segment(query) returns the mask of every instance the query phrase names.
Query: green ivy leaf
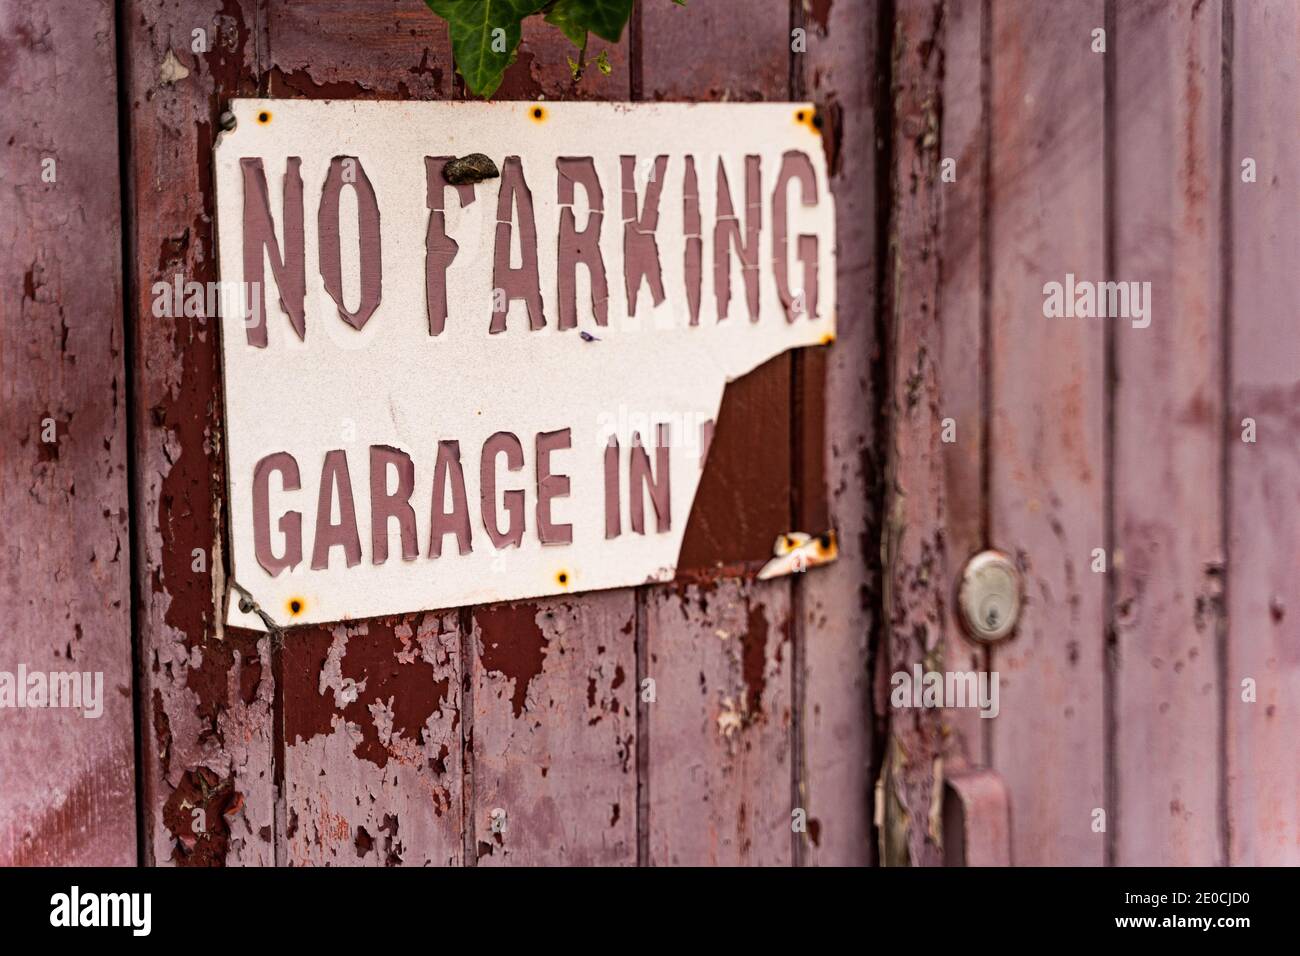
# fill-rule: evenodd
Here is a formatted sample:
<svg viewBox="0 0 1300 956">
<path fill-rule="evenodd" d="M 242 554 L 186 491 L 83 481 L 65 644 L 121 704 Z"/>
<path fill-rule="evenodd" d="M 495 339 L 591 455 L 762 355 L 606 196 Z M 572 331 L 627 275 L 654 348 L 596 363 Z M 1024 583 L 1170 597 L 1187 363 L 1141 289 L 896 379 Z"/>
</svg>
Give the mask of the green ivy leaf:
<svg viewBox="0 0 1300 956">
<path fill-rule="evenodd" d="M 630 16 L 633 0 L 557 0 L 546 15 L 546 21 L 560 28 L 575 45 L 581 47 L 585 45 L 585 36 L 588 31 L 611 43 L 617 43 Z"/>
<path fill-rule="evenodd" d="M 505 71 L 514 60 L 521 37 L 521 20 L 545 7 L 547 0 L 425 0 L 428 8 L 448 21 L 453 52 L 459 72 L 472 92 L 486 98 L 498 88 Z"/>
<path fill-rule="evenodd" d="M 580 49 L 584 49 L 587 41 L 587 28 L 580 16 L 580 11 L 573 9 L 578 5 L 561 0 L 546 13 L 545 21 L 550 24 L 559 28 L 572 43 Z"/>
</svg>

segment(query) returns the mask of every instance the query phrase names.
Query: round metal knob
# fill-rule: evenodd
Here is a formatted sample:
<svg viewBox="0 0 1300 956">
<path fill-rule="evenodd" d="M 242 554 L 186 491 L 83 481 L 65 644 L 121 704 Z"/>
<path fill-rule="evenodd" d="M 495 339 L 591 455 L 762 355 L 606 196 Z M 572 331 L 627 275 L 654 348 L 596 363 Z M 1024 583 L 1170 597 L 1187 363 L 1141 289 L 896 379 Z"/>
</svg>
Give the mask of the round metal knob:
<svg viewBox="0 0 1300 956">
<path fill-rule="evenodd" d="M 983 642 L 995 642 L 1007 637 L 1015 630 L 1022 602 L 1020 574 L 1008 557 L 1000 552 L 989 550 L 975 555 L 964 566 L 958 590 L 958 604 L 965 629 L 973 639 Z"/>
</svg>

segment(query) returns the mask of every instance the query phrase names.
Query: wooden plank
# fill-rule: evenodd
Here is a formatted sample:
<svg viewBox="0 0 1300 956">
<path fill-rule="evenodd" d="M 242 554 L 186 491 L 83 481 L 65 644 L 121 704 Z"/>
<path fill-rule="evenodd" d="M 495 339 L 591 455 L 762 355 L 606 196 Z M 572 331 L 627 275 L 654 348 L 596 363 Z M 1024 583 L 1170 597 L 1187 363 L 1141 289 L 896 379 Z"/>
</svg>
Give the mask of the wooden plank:
<svg viewBox="0 0 1300 956">
<path fill-rule="evenodd" d="M 791 819 L 791 677 L 789 641 L 790 584 L 782 581 L 759 584 L 727 579 L 695 588 L 649 590 L 645 599 L 644 674 L 655 682 L 656 701 L 645 706 L 645 841 L 649 864 L 732 863 L 791 863 L 793 854 Z M 670 4 L 646 5 L 640 9 L 640 95 L 649 100 L 752 100 L 789 98 L 790 6 L 782 0 L 717 0 L 685 7 Z M 705 475 L 728 460 L 746 477 L 745 498 L 765 506 L 774 501 L 787 508 L 791 498 L 790 361 L 787 356 L 728 386 L 725 424 L 720 414 Z M 712 497 L 702 484 L 687 531 L 703 518 L 712 528 L 749 529 L 748 517 L 738 512 L 734 487 Z M 736 542 L 759 548 L 758 538 L 717 534 L 713 550 L 698 563 L 717 564 L 736 558 Z M 699 51 L 683 70 L 683 51 Z M 749 554 L 741 544 L 741 557 L 761 559 L 764 553 Z"/>
<path fill-rule="evenodd" d="M 1220 143 L 1220 10 L 1217 4 L 1147 1 L 1120 5 L 1110 55 L 1115 63 L 1116 154 L 1114 279 L 1149 282 L 1153 317 L 1147 329 L 1122 320 L 1114 323 L 1116 370 L 1113 473 L 1116 674 L 1115 768 L 1118 800 L 1111 822 L 1118 865 L 1210 865 L 1221 861 L 1219 815 L 1219 687 L 1216 644 L 1221 608 L 1222 556 L 1221 488 L 1215 464 L 1222 456 L 1219 185 Z"/>
<path fill-rule="evenodd" d="M 223 470 L 216 318 L 155 315 L 155 282 L 216 282 L 210 159 L 223 99 L 256 92 L 253 3 L 228 3 L 216 14 L 207 3 L 131 0 L 122 15 L 129 75 L 123 78 L 130 104 L 129 126 L 134 298 L 131 332 L 134 347 L 135 499 L 137 614 L 143 720 L 145 855 L 146 863 L 270 863 L 273 859 L 273 813 L 271 707 L 273 692 L 270 641 L 263 635 L 224 630 L 217 608 L 223 606 L 226 586 L 221 540 Z M 193 808 L 203 807 L 207 833 L 194 832 Z M 207 52 L 192 53 L 193 30 L 202 30 Z"/>
<path fill-rule="evenodd" d="M 468 761 L 466 861 L 482 865 L 629 865 L 637 863 L 637 817 L 635 591 L 623 590 L 472 609 L 468 679 L 473 690 Z M 631 92 L 628 31 L 618 45 L 590 37 L 588 67 L 576 84 L 567 61 L 578 52 L 559 31 L 536 18 L 526 21 L 519 55 L 493 99 L 629 99 Z M 606 76 L 594 65 L 603 49 L 612 69 Z"/>
<path fill-rule="evenodd" d="M 946 496 L 944 517 L 950 578 L 956 579 L 964 562 L 985 547 L 984 443 L 986 367 L 986 344 L 984 340 L 986 259 L 985 230 L 986 118 L 984 114 L 985 65 L 982 58 L 983 0 L 948 0 L 944 15 L 944 77 L 942 123 L 940 133 L 941 163 L 955 162 L 953 182 L 940 175 L 941 347 L 939 362 L 940 399 L 940 440 Z M 950 711 L 949 760 L 979 767 L 988 763 L 984 738 L 989 723 L 973 709 Z M 987 652 L 964 635 L 954 600 L 945 601 L 945 669 L 973 672 L 987 667 Z M 944 434 L 948 418 L 953 430 Z"/>
<path fill-rule="evenodd" d="M 654 681 L 655 700 L 649 704 L 649 864 L 654 865 L 788 865 L 792 862 L 790 758 L 791 732 L 789 586 L 783 581 L 755 583 L 726 579 L 716 583 L 650 590 L 646 612 L 648 677 Z"/>
<path fill-rule="evenodd" d="M 291 865 L 456 866 L 462 861 L 461 742 L 461 644 L 458 612 L 448 611 L 286 631 L 282 683 L 284 701 L 285 861 Z"/>
<path fill-rule="evenodd" d="M 478 865 L 624 865 L 636 863 L 636 681 L 634 592 L 622 589 L 569 599 L 476 608 L 473 615 L 476 653 L 473 664 L 473 836 Z"/>
<path fill-rule="evenodd" d="M 880 650 L 882 675 L 888 684 L 893 674 L 937 670 L 945 647 L 943 610 L 948 581 L 944 530 L 944 463 L 940 448 L 938 363 L 940 359 L 938 228 L 940 199 L 938 146 L 942 34 L 941 0 L 903 0 L 896 8 L 893 48 L 893 201 L 887 283 L 890 436 L 887 440 L 884 533 L 884 643 Z M 944 861 L 938 809 L 942 804 L 943 713 L 934 709 L 896 708 L 890 712 L 876 811 L 881 824 L 881 862 L 886 865 L 939 865 Z"/>
<path fill-rule="evenodd" d="M 130 865 L 137 862 L 132 687 L 125 386 L 123 343 L 117 116 L 113 4 L 57 2 L 5 8 L 6 105 L 0 113 L 0 215 L 4 238 L 0 254 L 0 515 L 5 530 L 0 548 L 0 613 L 5 631 L 0 669 L 16 680 L 18 671 L 87 674 L 101 714 L 91 719 L 83 709 L 0 709 L 0 865 Z"/>
<path fill-rule="evenodd" d="M 465 863 L 463 757 L 469 722 L 461 692 L 466 678 L 459 614 L 451 610 L 288 631 L 283 652 L 283 774 L 284 782 L 283 859 L 290 864 L 445 866 Z M 271 5 L 268 12 L 268 79 L 272 94 L 335 99 L 443 99 L 456 93 L 447 24 L 421 5 L 360 4 L 352 0 L 330 0 L 308 5 Z"/>
<path fill-rule="evenodd" d="M 1103 25 L 1103 2 L 1088 0 L 1062 5 L 1010 0 L 992 6 L 991 307 L 991 544 L 1014 555 L 1025 577 L 1026 599 L 1016 636 L 992 653 L 992 666 L 1000 675 L 1000 714 L 993 729 L 992 758 L 1012 793 L 1012 858 L 1016 865 L 1101 864 L 1106 836 L 1092 829 L 1094 809 L 1104 809 L 1103 577 L 1090 571 L 1092 550 L 1104 546 L 1104 321 L 1045 318 L 1043 284 L 1066 281 L 1067 273 L 1095 281 L 1103 278 L 1103 55 L 1090 51 L 1091 31 Z"/>
<path fill-rule="evenodd" d="M 823 386 L 813 365 L 802 365 L 810 388 L 823 387 L 825 419 L 821 431 L 829 509 L 828 525 L 836 531 L 840 558 L 835 564 L 795 579 L 799 612 L 793 639 L 802 647 L 802 757 L 796 797 L 808 814 L 803 863 L 835 866 L 866 865 L 871 861 L 872 719 L 866 647 L 875 624 L 879 569 L 879 516 L 874 497 L 880 478 L 875 418 L 877 400 L 873 376 L 880 357 L 874 319 L 877 307 L 875 246 L 876 178 L 874 88 L 877 18 L 870 5 L 836 4 L 829 9 L 827 22 L 807 19 L 808 53 L 794 57 L 806 92 L 830 121 L 824 128 L 832 163 L 831 188 L 836 201 L 838 242 L 837 341 L 822 356 Z M 805 473 L 802 484 L 818 480 Z"/>
<path fill-rule="evenodd" d="M 787 354 L 772 359 L 727 387 L 708 453 L 708 463 L 696 495 L 682 547 L 679 572 L 734 573 L 739 569 L 754 570 L 770 557 L 775 537 L 793 528 L 793 512 L 792 357 Z M 650 100 L 713 101 L 789 100 L 790 96 L 790 8 L 786 0 L 715 0 L 685 8 L 674 4 L 647 4 L 641 9 L 640 96 Z M 694 50 L 687 68 L 682 65 L 685 52 Z"/>
<path fill-rule="evenodd" d="M 1227 499 L 1230 519 L 1228 598 L 1229 638 L 1224 686 L 1227 726 L 1227 791 L 1232 865 L 1295 865 L 1300 862 L 1300 763 L 1296 759 L 1295 729 L 1300 723 L 1300 492 L 1300 348 L 1296 336 L 1296 303 L 1300 298 L 1296 251 L 1300 246 L 1296 197 L 1300 182 L 1300 163 L 1295 150 L 1296 104 L 1300 99 L 1300 77 L 1294 52 L 1300 40 L 1300 7 L 1287 0 L 1267 0 L 1232 5 L 1232 132 L 1225 188 L 1230 189 L 1231 237 L 1229 316 L 1231 367 L 1230 414 L 1227 421 L 1230 479 Z M 1257 182 L 1242 183 L 1241 162 L 1249 156 L 1257 163 Z M 1257 442 L 1242 442 L 1242 420 L 1254 418 Z M 1243 702 L 1243 683 L 1248 678 L 1256 683 L 1257 702 Z"/>
</svg>

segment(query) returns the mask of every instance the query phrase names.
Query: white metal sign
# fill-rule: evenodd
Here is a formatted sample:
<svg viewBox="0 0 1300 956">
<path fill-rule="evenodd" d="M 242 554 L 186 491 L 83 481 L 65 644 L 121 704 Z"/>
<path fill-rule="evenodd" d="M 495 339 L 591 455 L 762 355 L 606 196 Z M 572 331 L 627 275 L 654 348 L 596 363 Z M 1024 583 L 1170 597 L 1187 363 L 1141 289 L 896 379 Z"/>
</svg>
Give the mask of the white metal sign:
<svg viewBox="0 0 1300 956">
<path fill-rule="evenodd" d="M 835 323 L 834 212 L 813 107 L 796 104 L 394 103 L 239 100 L 231 104 L 236 123 L 216 147 L 219 258 L 224 299 L 225 442 L 234 580 L 279 625 L 323 622 L 668 580 L 673 574 L 725 385 L 788 348 L 830 341 Z M 500 174 L 477 182 L 447 183 L 447 159 L 485 153 Z M 263 619 L 231 601 L 229 623 L 263 630 Z"/>
</svg>

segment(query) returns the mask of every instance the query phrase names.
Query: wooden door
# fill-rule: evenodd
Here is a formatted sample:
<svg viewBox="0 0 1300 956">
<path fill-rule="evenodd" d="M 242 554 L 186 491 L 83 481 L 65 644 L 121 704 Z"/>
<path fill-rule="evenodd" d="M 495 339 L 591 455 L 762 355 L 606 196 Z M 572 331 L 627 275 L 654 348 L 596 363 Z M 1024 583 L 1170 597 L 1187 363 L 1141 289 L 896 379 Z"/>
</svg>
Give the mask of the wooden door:
<svg viewBox="0 0 1300 956">
<path fill-rule="evenodd" d="M 560 34 L 534 20 L 496 98 L 817 102 L 838 216 L 838 341 L 773 360 L 727 388 L 675 584 L 286 630 L 274 637 L 222 626 L 229 581 L 218 318 L 157 314 L 157 283 L 216 280 L 212 151 L 227 101 L 237 96 L 403 100 L 464 98 L 444 24 L 416 0 L 105 0 L 7 8 L 0 71 L 7 93 L 0 205 L 9 240 L 0 253 L 0 606 L 6 626 L 0 669 L 103 674 L 103 715 L 0 708 L 0 863 L 143 863 L 147 865 L 872 864 L 1283 864 L 1300 862 L 1300 765 L 1291 739 L 1300 699 L 1300 354 L 1296 340 L 1298 13 L 1293 0 L 894 0 L 890 3 L 790 0 L 640 0 L 608 64 L 574 85 Z M 990 547 L 1018 566 L 1025 598 L 1014 637 L 986 646 L 965 637 L 954 587 L 966 558 Z M 1000 713 L 891 707 L 891 678 L 914 669 L 997 672 Z M 1048 315 L 1044 287 L 1067 279 L 1149 282 L 1149 323 Z M 777 532 L 835 530 L 838 562 L 775 582 L 755 578 Z"/>
</svg>

